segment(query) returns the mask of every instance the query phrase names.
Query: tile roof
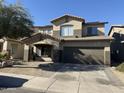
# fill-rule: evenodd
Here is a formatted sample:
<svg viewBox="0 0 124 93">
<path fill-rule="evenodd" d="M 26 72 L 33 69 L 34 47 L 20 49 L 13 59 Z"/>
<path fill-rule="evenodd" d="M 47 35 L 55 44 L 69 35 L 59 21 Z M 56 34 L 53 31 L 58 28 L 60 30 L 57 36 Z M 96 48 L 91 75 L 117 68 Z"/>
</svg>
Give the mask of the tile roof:
<svg viewBox="0 0 124 93">
<path fill-rule="evenodd" d="M 52 28 L 54 26 L 52 25 L 47 25 L 43 26 L 33 26 L 33 28 Z"/>
<path fill-rule="evenodd" d="M 39 33 L 35 33 L 29 37 L 23 38 L 21 41 L 28 44 L 34 43 L 34 42 L 43 40 L 44 39 L 49 39 L 57 41 L 60 41 L 60 39 L 49 35 L 47 34 Z"/>
<path fill-rule="evenodd" d="M 101 22 L 98 21 L 94 22 L 87 22 L 83 25 L 87 25 L 96 24 L 107 24 L 109 22 Z"/>
<path fill-rule="evenodd" d="M 51 23 L 55 22 L 63 18 L 68 17 L 72 18 L 76 20 L 78 20 L 84 22 L 85 22 L 85 19 L 81 18 L 82 17 L 74 16 L 69 14 L 65 14 L 65 15 L 59 17 L 52 20 Z"/>
</svg>

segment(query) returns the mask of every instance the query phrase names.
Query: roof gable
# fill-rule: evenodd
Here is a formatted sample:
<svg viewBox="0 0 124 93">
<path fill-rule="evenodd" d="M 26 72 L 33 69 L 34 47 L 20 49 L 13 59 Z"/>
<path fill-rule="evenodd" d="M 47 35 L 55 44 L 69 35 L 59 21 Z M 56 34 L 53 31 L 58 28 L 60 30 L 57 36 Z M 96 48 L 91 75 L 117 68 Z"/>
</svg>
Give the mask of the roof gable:
<svg viewBox="0 0 124 93">
<path fill-rule="evenodd" d="M 61 41 L 59 39 L 46 34 L 38 33 L 33 34 L 31 37 L 29 37 L 25 38 L 21 40 L 22 42 L 28 44 L 32 44 L 39 41 L 46 39 L 50 39 L 55 41 L 59 41 L 57 42 Z"/>
<path fill-rule="evenodd" d="M 51 23 L 54 23 L 58 21 L 66 19 L 65 20 L 65 21 L 69 21 L 69 18 L 72 18 L 70 19 L 75 20 L 85 23 L 85 19 L 84 19 L 80 17 L 69 15 L 65 15 L 60 17 L 59 17 L 52 20 Z"/>
</svg>

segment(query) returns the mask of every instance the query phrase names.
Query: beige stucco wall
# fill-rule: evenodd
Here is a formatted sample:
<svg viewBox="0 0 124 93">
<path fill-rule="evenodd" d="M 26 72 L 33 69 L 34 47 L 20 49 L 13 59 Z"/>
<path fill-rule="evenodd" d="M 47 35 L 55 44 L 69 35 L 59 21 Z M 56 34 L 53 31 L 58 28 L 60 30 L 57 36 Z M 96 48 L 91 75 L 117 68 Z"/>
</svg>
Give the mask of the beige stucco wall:
<svg viewBox="0 0 124 93">
<path fill-rule="evenodd" d="M 61 48 L 67 46 L 69 46 L 72 47 L 70 46 L 75 47 L 109 47 L 110 45 L 110 41 L 104 41 L 106 40 L 101 41 L 97 40 L 99 41 L 95 40 L 97 41 L 69 41 L 71 42 L 67 41 L 66 43 L 66 41 L 62 44 Z"/>
<path fill-rule="evenodd" d="M 66 20 L 61 20 L 57 23 L 53 24 L 53 36 L 57 37 L 61 36 L 60 35 L 61 26 L 66 25 L 73 25 L 74 35 L 73 37 L 77 36 L 81 37 L 82 33 L 82 22 L 75 20 L 71 20 L 67 22 L 64 21 Z M 77 33 L 78 30 L 78 35 Z"/>
<path fill-rule="evenodd" d="M 29 60 L 29 45 L 25 44 L 24 45 L 24 51 L 23 56 L 24 54 L 23 59 L 23 61 L 28 62 Z"/>
<path fill-rule="evenodd" d="M 22 59 L 23 58 L 24 46 L 22 43 L 14 41 L 7 41 L 7 50 L 10 51 L 10 54 L 12 58 Z M 17 50 L 13 55 L 12 52 L 12 45 L 16 45 L 17 46 Z"/>
<path fill-rule="evenodd" d="M 23 53 L 24 47 L 23 43 L 20 42 L 15 40 L 11 40 L 4 38 L 6 39 L 0 39 L 0 40 L 3 44 L 3 48 L 2 46 L 3 49 L 2 50 L 3 52 L 8 51 L 10 54 L 11 58 L 13 58 L 22 59 L 23 57 Z M 17 51 L 16 49 L 15 54 L 12 54 L 12 45 L 16 45 L 17 47 Z"/>
<path fill-rule="evenodd" d="M 77 37 L 82 37 L 82 35 L 85 36 L 87 36 L 87 27 L 97 27 L 98 33 L 99 36 L 104 35 L 104 24 L 96 24 L 92 25 L 94 24 L 90 25 L 92 24 L 88 25 L 82 25 L 82 22 L 75 20 L 71 20 L 68 22 L 63 22 L 66 20 L 60 20 L 58 23 L 54 24 L 53 25 L 53 36 L 58 37 L 60 37 L 60 29 L 62 28 L 59 28 L 63 25 L 73 25 L 74 35 L 75 36 L 71 36 L 69 37 L 74 37 L 79 36 Z"/>
<path fill-rule="evenodd" d="M 104 27 L 105 29 L 104 25 L 98 25 L 98 35 L 101 35 L 99 36 L 104 35 L 105 35 L 105 31 L 104 33 L 105 30 Z"/>
<path fill-rule="evenodd" d="M 111 65 L 111 58 L 110 51 L 110 47 L 104 47 L 104 64 L 109 65 Z"/>
</svg>

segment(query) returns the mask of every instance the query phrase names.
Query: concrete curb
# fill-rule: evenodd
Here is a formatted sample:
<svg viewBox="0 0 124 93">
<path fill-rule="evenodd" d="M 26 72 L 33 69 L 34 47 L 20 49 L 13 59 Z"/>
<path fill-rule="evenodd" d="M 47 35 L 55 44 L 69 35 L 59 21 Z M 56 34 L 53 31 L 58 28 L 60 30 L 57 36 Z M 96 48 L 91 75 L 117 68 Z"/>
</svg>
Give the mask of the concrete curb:
<svg viewBox="0 0 124 93">
<path fill-rule="evenodd" d="M 0 72 L 0 75 L 12 77 L 21 78 L 29 80 L 34 77 L 36 76 L 25 75 L 19 74 L 8 73 L 4 73 Z"/>
</svg>

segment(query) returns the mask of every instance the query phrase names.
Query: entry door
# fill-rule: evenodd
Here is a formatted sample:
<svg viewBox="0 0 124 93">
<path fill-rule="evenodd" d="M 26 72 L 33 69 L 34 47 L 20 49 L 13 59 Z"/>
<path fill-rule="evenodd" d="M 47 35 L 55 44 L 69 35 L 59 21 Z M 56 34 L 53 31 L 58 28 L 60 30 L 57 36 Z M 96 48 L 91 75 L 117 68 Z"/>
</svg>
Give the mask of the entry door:
<svg viewBox="0 0 124 93">
<path fill-rule="evenodd" d="M 51 57 L 51 49 L 53 48 L 49 47 L 42 47 L 41 51 L 41 55 L 44 57 Z"/>
</svg>

